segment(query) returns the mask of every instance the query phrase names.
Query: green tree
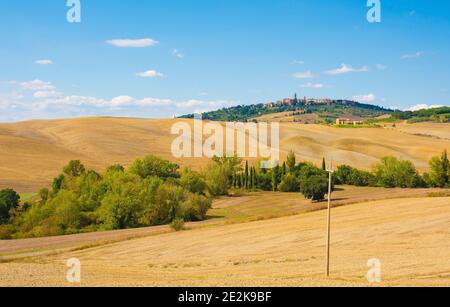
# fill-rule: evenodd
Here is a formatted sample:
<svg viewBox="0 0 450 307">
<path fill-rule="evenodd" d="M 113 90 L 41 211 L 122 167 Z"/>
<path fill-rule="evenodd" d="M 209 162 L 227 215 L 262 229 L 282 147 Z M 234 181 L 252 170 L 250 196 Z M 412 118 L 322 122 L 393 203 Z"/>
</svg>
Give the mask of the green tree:
<svg viewBox="0 0 450 307">
<path fill-rule="evenodd" d="M 81 176 L 84 172 L 85 174 L 85 168 L 81 161 L 77 160 L 71 160 L 68 165 L 63 168 L 63 173 L 70 177 L 76 177 Z"/>
<path fill-rule="evenodd" d="M 287 169 L 286 162 L 287 161 L 283 162 L 281 173 L 282 177 L 284 177 L 287 173 Z"/>
<path fill-rule="evenodd" d="M 284 176 L 281 182 L 278 187 L 278 190 L 282 192 L 299 192 L 300 188 L 300 184 L 298 179 L 292 174 L 288 174 Z"/>
<path fill-rule="evenodd" d="M 150 177 L 158 177 L 163 179 L 174 178 L 179 178 L 178 169 L 179 171 L 179 166 L 171 162 L 152 155 L 148 155 L 142 159 L 136 159 L 132 164 L 129 169 L 130 173 L 135 174 L 139 176 L 144 179 Z"/>
<path fill-rule="evenodd" d="M 248 161 L 246 161 L 245 168 L 245 176 L 244 181 L 245 189 L 248 189 L 249 187 L 249 166 Z"/>
<path fill-rule="evenodd" d="M 272 191 L 276 192 L 278 187 L 279 181 L 279 169 L 280 169 L 278 165 L 272 169 Z"/>
<path fill-rule="evenodd" d="M 389 156 L 381 159 L 380 163 L 374 166 L 373 172 L 379 185 L 386 188 L 392 188 L 396 187 L 405 188 L 412 188 L 419 187 L 423 181 L 417 171 L 414 165 L 410 161 L 404 160 L 400 160 L 394 157 Z"/>
<path fill-rule="evenodd" d="M 49 197 L 50 192 L 49 191 L 47 188 L 43 188 L 39 190 L 40 203 L 43 204 L 45 204 L 47 201 Z"/>
<path fill-rule="evenodd" d="M 328 182 L 327 177 L 314 175 L 310 177 L 305 180 L 301 181 L 301 185 L 300 189 L 302 194 L 308 199 L 312 199 L 314 201 L 320 201 L 324 200 L 326 195 L 328 191 Z"/>
<path fill-rule="evenodd" d="M 287 157 L 286 164 L 288 169 L 290 173 L 293 173 L 295 171 L 296 161 L 296 157 L 294 151 L 290 151 Z"/>
<path fill-rule="evenodd" d="M 52 185 L 52 194 L 53 196 L 57 194 L 61 189 L 64 181 L 65 180 L 65 176 L 61 174 L 53 180 Z"/>
<path fill-rule="evenodd" d="M 10 189 L 5 189 L 0 191 L 0 224 L 3 223 L 7 223 L 10 217 L 10 211 L 15 209 L 19 207 L 20 201 L 20 197 L 14 190 Z"/>
<path fill-rule="evenodd" d="M 327 170 L 326 163 L 325 157 L 324 159 L 323 157 L 322 166 L 322 170 L 325 171 Z"/>
<path fill-rule="evenodd" d="M 180 183 L 181 186 L 192 193 L 202 194 L 206 194 L 205 193 L 207 189 L 207 185 L 205 181 L 200 174 L 196 172 L 189 169 L 184 169 L 181 174 Z"/>
<path fill-rule="evenodd" d="M 204 176 L 208 189 L 209 193 L 213 196 L 219 196 L 228 195 L 229 185 L 229 179 L 228 175 L 230 170 L 227 165 L 219 164 L 215 163 L 211 163 L 204 172 Z"/>
<path fill-rule="evenodd" d="M 211 199 L 207 198 L 207 197 L 195 194 L 190 194 L 187 198 L 182 204 L 182 210 L 184 219 L 188 221 L 201 221 L 206 219 L 206 215 L 208 211 L 211 207 L 212 203 Z"/>
<path fill-rule="evenodd" d="M 444 188 L 444 187 L 448 186 L 449 182 L 450 174 L 450 163 L 448 157 L 447 151 L 444 151 L 441 157 L 433 157 L 428 165 L 430 165 L 429 180 L 432 185 L 436 187 Z"/>
<path fill-rule="evenodd" d="M 119 164 L 114 164 L 116 165 L 112 165 L 108 167 L 106 171 L 107 173 L 116 172 L 125 172 L 125 168 L 121 165 Z"/>
</svg>

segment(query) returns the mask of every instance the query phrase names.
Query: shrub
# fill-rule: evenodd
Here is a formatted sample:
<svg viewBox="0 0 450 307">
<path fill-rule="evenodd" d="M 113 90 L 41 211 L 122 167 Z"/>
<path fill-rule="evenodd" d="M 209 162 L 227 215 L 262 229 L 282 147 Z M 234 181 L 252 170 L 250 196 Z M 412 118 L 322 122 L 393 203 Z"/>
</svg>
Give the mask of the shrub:
<svg viewBox="0 0 450 307">
<path fill-rule="evenodd" d="M 176 218 L 178 219 L 173 220 L 171 224 L 170 225 L 172 229 L 176 231 L 180 231 L 184 230 L 185 221 L 181 218 Z"/>
<path fill-rule="evenodd" d="M 211 207 L 213 202 L 209 199 L 203 196 L 195 194 L 190 194 L 187 199 L 182 205 L 182 209 L 185 220 L 192 221 L 201 221 L 206 219 L 206 215 L 208 211 Z"/>
<path fill-rule="evenodd" d="M 0 191 L 0 224 L 2 223 L 6 223 L 9 221 L 10 215 L 10 211 L 15 209 L 19 206 L 20 202 L 20 197 L 14 190 L 10 189 L 5 189 Z"/>
<path fill-rule="evenodd" d="M 380 164 L 374 165 L 373 172 L 379 185 L 386 188 L 392 188 L 396 187 L 405 188 L 413 188 L 423 186 L 424 182 L 418 173 L 414 165 L 410 161 L 404 160 L 399 160 L 394 157 L 383 157 Z"/>
<path fill-rule="evenodd" d="M 325 195 L 327 194 L 328 190 L 328 182 L 327 177 L 314 175 L 306 179 L 301 181 L 301 191 L 304 196 L 308 199 L 312 199 L 314 201 L 321 201 L 325 199 Z"/>
<path fill-rule="evenodd" d="M 180 182 L 181 186 L 187 190 L 192 193 L 203 194 L 204 194 L 207 189 L 207 185 L 205 181 L 199 173 L 192 171 L 188 169 L 184 169 L 181 175 Z"/>
<path fill-rule="evenodd" d="M 427 178 L 429 182 L 432 186 L 437 187 L 443 188 L 447 186 L 450 182 L 450 162 L 448 158 L 447 151 L 443 151 L 445 152 L 439 157 L 433 157 L 430 162 L 430 170 L 429 177 Z"/>
<path fill-rule="evenodd" d="M 84 173 L 85 172 L 85 168 L 81 161 L 77 160 L 71 160 L 68 165 L 63 168 L 63 172 L 70 177 L 77 177 Z"/>
<path fill-rule="evenodd" d="M 179 166 L 175 164 L 152 155 L 150 155 L 142 159 L 138 159 L 134 161 L 130 167 L 130 173 L 135 174 L 139 176 L 144 179 L 150 177 L 158 177 L 163 179 L 172 178 L 178 178 L 179 176 L 178 172 Z"/>
<path fill-rule="evenodd" d="M 292 174 L 288 174 L 284 176 L 281 182 L 278 187 L 278 190 L 282 192 L 299 192 L 300 188 L 300 184 L 298 179 L 293 175 Z"/>
</svg>

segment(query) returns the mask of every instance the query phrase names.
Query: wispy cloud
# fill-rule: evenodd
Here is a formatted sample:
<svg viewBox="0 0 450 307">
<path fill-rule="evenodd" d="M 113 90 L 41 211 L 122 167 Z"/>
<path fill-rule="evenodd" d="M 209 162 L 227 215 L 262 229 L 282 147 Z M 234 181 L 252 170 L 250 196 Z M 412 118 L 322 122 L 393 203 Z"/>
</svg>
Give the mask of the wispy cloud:
<svg viewBox="0 0 450 307">
<path fill-rule="evenodd" d="M 343 74 L 354 73 L 369 72 L 369 68 L 366 66 L 364 66 L 360 68 L 354 68 L 346 64 L 342 64 L 341 67 L 324 72 L 329 75 L 339 75 Z"/>
<path fill-rule="evenodd" d="M 375 65 L 378 70 L 387 70 L 388 67 L 386 65 L 382 64 L 377 64 Z"/>
<path fill-rule="evenodd" d="M 52 60 L 46 59 L 40 59 L 42 60 L 37 60 L 36 59 L 35 64 L 40 65 L 50 65 L 54 64 Z"/>
<path fill-rule="evenodd" d="M 149 71 L 142 72 L 135 74 L 139 77 L 146 78 L 160 78 L 165 76 L 161 73 L 154 70 L 147 70 Z"/>
<path fill-rule="evenodd" d="M 420 52 L 416 52 L 411 54 L 405 54 L 401 56 L 401 59 L 405 60 L 410 59 L 415 59 L 421 57 L 426 53 L 422 51 L 418 51 Z"/>
<path fill-rule="evenodd" d="M 429 109 L 443 107 L 443 105 L 434 105 L 422 104 L 419 104 L 412 106 L 404 111 L 417 111 L 425 109 Z"/>
<path fill-rule="evenodd" d="M 301 72 L 295 73 L 293 74 L 293 78 L 298 79 L 309 79 L 314 78 L 314 74 L 310 71 L 305 71 L 307 72 Z"/>
<path fill-rule="evenodd" d="M 291 63 L 294 64 L 299 65 L 303 65 L 306 63 L 302 60 L 295 60 Z"/>
<path fill-rule="evenodd" d="M 184 56 L 178 49 L 174 49 L 172 53 L 172 55 L 176 57 L 181 59 L 185 57 Z"/>
<path fill-rule="evenodd" d="M 308 82 L 310 83 L 302 84 L 301 87 L 303 88 L 320 89 L 324 88 L 325 86 L 324 84 L 320 83 L 314 83 Z"/>
<path fill-rule="evenodd" d="M 150 38 L 145 38 L 143 39 L 118 39 L 108 40 L 107 43 L 113 46 L 123 48 L 142 48 L 154 46 L 158 44 L 159 42 Z"/>
<path fill-rule="evenodd" d="M 366 95 L 357 95 L 352 97 L 352 100 L 362 102 L 372 102 L 376 100 L 376 96 L 372 93 L 370 93 Z"/>
</svg>

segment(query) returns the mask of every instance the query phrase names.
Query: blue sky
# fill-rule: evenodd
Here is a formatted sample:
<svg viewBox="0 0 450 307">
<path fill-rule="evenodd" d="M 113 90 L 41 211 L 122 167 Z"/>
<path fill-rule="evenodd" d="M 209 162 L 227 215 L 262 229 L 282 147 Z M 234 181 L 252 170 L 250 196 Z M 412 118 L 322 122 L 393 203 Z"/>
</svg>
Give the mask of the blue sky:
<svg viewBox="0 0 450 307">
<path fill-rule="evenodd" d="M 67 23 L 66 0 L 17 1 L 3 0 L 0 5 L 0 121 L 104 115 L 148 117 L 167 117 L 239 104 L 268 102 L 297 94 L 302 97 L 349 98 L 384 106 L 406 109 L 419 105 L 450 105 L 450 2 L 446 0 L 382 0 L 382 23 L 369 23 L 366 18 L 367 11 L 366 0 L 139 0 L 81 0 L 81 23 Z"/>
</svg>

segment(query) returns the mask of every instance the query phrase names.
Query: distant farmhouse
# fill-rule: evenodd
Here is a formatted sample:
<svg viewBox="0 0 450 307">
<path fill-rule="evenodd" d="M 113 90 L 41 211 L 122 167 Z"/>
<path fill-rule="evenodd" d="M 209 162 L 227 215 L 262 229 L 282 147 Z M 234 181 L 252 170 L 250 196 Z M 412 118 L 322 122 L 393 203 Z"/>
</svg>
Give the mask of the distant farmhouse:
<svg viewBox="0 0 450 307">
<path fill-rule="evenodd" d="M 336 124 L 339 125 L 360 125 L 364 124 L 365 120 L 364 118 L 355 116 L 344 116 L 336 119 Z"/>
</svg>

